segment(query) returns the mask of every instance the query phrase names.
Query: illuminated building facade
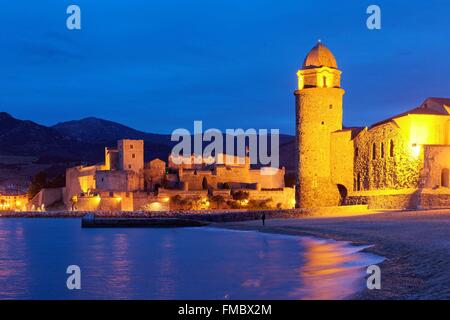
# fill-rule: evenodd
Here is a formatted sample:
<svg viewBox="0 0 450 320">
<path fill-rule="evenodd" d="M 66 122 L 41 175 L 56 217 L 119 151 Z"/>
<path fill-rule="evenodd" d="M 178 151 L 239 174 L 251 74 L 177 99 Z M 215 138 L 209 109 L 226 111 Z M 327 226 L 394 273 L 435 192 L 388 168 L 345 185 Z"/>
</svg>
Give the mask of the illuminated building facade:
<svg viewBox="0 0 450 320">
<path fill-rule="evenodd" d="M 227 157 L 223 154 L 219 155 L 216 163 L 206 162 L 197 167 L 191 166 L 188 162 L 180 166 L 174 166 L 173 157 L 169 157 L 169 166 L 163 161 L 159 159 L 154 159 L 144 164 L 144 140 L 119 140 L 117 148 L 105 148 L 105 159 L 104 163 L 88 166 L 79 166 L 66 169 L 66 186 L 62 192 L 66 207 L 72 210 L 85 211 L 131 211 L 142 210 L 149 211 L 170 210 L 170 199 L 178 196 L 184 199 L 204 199 L 204 206 L 200 209 L 208 209 L 209 205 L 208 197 L 220 196 L 225 201 L 232 198 L 232 191 L 246 191 L 249 195 L 249 199 L 262 202 L 270 199 L 271 206 L 282 208 L 293 208 L 294 188 L 285 188 L 284 181 L 285 169 L 272 169 L 271 175 L 264 172 L 272 168 L 256 169 L 250 169 L 250 160 L 247 156 L 242 164 L 238 163 L 237 157 Z M 39 199 L 47 199 L 39 194 L 45 195 L 49 193 L 49 189 L 44 189 L 34 198 Z M 47 203 L 36 201 L 35 208 L 44 204 L 47 208 Z M 233 158 L 232 163 L 225 163 L 224 158 Z"/>
<path fill-rule="evenodd" d="M 25 211 L 28 203 L 28 198 L 26 194 L 11 193 L 5 192 L 7 193 L 0 193 L 0 211 Z"/>
<path fill-rule="evenodd" d="M 450 99 L 438 98 L 428 98 L 420 106 L 367 127 L 353 128 L 343 128 L 342 123 L 342 102 L 344 91 L 340 86 L 341 72 L 331 51 L 319 42 L 308 54 L 304 62 L 302 69 L 298 71 L 298 88 L 295 92 L 296 100 L 296 125 L 297 187 L 296 198 L 298 207 L 306 208 L 358 203 L 381 208 L 448 207 L 450 203 Z"/>
</svg>

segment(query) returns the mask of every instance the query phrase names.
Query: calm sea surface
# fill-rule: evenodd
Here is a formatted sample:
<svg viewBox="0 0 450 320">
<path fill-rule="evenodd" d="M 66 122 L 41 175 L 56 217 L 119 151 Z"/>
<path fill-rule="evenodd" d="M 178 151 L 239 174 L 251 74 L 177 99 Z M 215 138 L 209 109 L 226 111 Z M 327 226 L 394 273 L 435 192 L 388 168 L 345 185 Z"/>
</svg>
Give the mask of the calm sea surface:
<svg viewBox="0 0 450 320">
<path fill-rule="evenodd" d="M 0 219 L 0 299 L 341 299 L 365 287 L 365 267 L 382 261 L 381 257 L 359 252 L 362 248 L 348 245 L 348 243 L 299 237 L 275 235 L 255 232 L 233 231 L 211 228 L 145 229 L 82 229 L 80 219 Z M 69 265 L 78 265 L 81 269 L 81 290 L 68 290 L 66 284 L 67 277 L 66 270 Z"/>
</svg>

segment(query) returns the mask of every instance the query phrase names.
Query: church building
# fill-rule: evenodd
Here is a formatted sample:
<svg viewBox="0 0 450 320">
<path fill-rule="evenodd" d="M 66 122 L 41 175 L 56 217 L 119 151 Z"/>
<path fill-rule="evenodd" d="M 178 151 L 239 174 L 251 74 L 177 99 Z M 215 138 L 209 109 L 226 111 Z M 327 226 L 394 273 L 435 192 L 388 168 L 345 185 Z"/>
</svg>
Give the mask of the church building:
<svg viewBox="0 0 450 320">
<path fill-rule="evenodd" d="M 450 99 L 440 98 L 428 98 L 418 106 L 405 112 L 366 127 L 348 128 L 342 126 L 343 112 L 343 97 L 345 92 L 340 83 L 342 73 L 339 69 L 334 55 L 325 45 L 319 42 L 307 55 L 301 68 L 298 72 L 298 88 L 295 92 L 296 104 L 296 164 L 297 168 L 296 203 L 298 208 L 308 208 L 354 204 L 367 204 L 373 208 L 437 208 L 450 206 Z"/>
</svg>

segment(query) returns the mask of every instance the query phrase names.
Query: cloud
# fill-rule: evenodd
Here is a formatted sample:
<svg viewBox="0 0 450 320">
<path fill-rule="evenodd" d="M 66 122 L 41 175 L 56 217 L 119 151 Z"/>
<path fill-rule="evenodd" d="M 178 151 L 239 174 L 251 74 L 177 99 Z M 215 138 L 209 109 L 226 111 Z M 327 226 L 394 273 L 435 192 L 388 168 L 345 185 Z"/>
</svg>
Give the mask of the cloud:
<svg viewBox="0 0 450 320">
<path fill-rule="evenodd" d="M 64 47 L 49 43 L 37 43 L 39 42 L 31 43 L 32 42 L 23 44 L 23 52 L 24 56 L 34 63 L 36 62 L 45 63 L 66 62 L 69 60 L 80 60 L 84 57 L 75 51 Z"/>
</svg>

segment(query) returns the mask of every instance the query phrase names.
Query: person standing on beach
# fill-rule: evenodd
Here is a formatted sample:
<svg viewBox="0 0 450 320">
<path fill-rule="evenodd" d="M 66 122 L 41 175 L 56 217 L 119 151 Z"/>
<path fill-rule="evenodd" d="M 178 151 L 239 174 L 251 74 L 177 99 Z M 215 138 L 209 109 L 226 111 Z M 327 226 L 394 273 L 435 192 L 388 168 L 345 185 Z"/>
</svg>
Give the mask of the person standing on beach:
<svg viewBox="0 0 450 320">
<path fill-rule="evenodd" d="M 266 217 L 264 212 L 263 215 L 261 217 L 263 226 L 265 226 L 265 221 Z"/>
</svg>

